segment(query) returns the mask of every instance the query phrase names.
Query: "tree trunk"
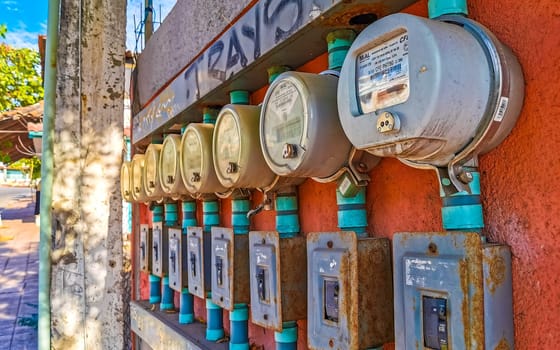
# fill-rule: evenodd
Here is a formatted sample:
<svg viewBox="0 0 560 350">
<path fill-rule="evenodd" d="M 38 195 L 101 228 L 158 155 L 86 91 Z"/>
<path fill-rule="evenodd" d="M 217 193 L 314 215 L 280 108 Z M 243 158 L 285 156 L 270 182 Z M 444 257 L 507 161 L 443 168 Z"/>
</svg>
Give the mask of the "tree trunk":
<svg viewBox="0 0 560 350">
<path fill-rule="evenodd" d="M 62 0 L 57 70 L 57 92 L 54 151 L 53 222 L 53 252 L 51 302 L 52 312 L 52 345 L 54 349 L 127 349 L 130 343 L 128 304 L 130 294 L 128 289 L 129 267 L 124 262 L 122 226 L 122 201 L 119 190 L 119 178 L 123 147 L 123 114 L 126 0 Z"/>
</svg>

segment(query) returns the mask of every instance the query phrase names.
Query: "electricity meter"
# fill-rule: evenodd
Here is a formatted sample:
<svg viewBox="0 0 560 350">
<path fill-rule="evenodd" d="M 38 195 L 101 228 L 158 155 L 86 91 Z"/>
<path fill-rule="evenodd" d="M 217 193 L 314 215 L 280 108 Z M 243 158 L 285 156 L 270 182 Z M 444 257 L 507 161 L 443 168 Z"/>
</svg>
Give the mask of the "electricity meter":
<svg viewBox="0 0 560 350">
<path fill-rule="evenodd" d="M 412 165 L 445 167 L 454 164 L 461 165 L 478 155 L 489 151 L 505 138 L 514 125 L 521 108 L 523 97 L 523 78 L 519 63 L 510 50 L 502 44 L 483 26 L 462 16 L 443 16 L 435 20 L 399 13 L 382 18 L 364 29 L 351 46 L 341 71 L 338 89 L 338 108 L 343 129 L 355 147 L 383 157 L 396 157 Z"/>
<path fill-rule="evenodd" d="M 180 135 L 170 134 L 165 139 L 162 146 L 158 167 L 160 183 L 162 189 L 165 194 L 175 200 L 179 199 L 182 196 L 188 194 L 182 179 L 180 168 L 180 155 L 181 137 Z"/>
<path fill-rule="evenodd" d="M 145 192 L 143 184 L 143 177 L 144 159 L 145 159 L 143 154 L 135 154 L 131 162 L 131 176 L 132 197 L 135 203 L 146 202 L 148 199 Z"/>
<path fill-rule="evenodd" d="M 181 146 L 180 165 L 182 177 L 187 190 L 192 194 L 203 194 L 226 191 L 225 187 L 221 185 L 216 176 L 212 154 L 212 140 L 214 129 L 214 125 L 205 123 L 193 123 L 188 125 L 182 137 Z"/>
<path fill-rule="evenodd" d="M 260 148 L 259 133 L 260 106 L 230 104 L 222 108 L 216 121 L 213 139 L 213 147 L 214 165 L 218 179 L 222 185 L 228 188 L 262 188 L 271 185 L 277 176 L 270 170 L 264 159 Z"/>
<path fill-rule="evenodd" d="M 326 178 L 334 174 L 347 163 L 351 149 L 351 145 L 340 124 L 336 100 L 338 78 L 328 74 L 322 75 L 290 71 L 282 73 L 271 85 L 268 89 L 263 104 L 260 127 L 261 146 L 267 163 L 275 173 L 282 176 Z"/>
<path fill-rule="evenodd" d="M 131 163 L 127 161 L 122 162 L 121 171 L 120 175 L 121 174 L 120 178 L 121 182 L 121 194 L 123 199 L 127 202 L 131 202 L 133 201 L 131 187 Z"/>
<path fill-rule="evenodd" d="M 162 147 L 162 145 L 158 144 L 150 144 L 147 148 L 145 154 L 144 170 L 144 174 L 143 181 L 146 194 L 150 199 L 158 201 L 162 199 L 163 195 L 163 191 L 160 184 L 158 165 L 160 155 Z"/>
</svg>

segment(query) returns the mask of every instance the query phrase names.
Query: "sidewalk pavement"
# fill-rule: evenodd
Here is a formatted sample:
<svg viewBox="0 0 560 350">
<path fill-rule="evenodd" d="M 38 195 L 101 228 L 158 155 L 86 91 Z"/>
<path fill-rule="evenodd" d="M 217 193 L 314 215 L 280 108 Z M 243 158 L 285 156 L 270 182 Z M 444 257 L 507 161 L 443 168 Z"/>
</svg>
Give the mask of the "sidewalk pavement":
<svg viewBox="0 0 560 350">
<path fill-rule="evenodd" d="M 39 230 L 35 223 L 34 209 L 35 203 L 29 198 L 21 198 L 11 204 L 1 212 L 2 222 L 0 229 L 0 348 L 18 350 L 37 349 L 38 277 L 39 256 L 38 258 Z"/>
</svg>

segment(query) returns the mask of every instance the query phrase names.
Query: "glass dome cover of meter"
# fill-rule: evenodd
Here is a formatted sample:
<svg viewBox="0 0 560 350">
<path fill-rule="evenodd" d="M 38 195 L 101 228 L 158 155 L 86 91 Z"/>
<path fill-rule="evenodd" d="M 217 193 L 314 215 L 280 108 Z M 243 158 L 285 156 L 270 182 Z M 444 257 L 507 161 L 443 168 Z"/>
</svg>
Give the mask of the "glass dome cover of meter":
<svg viewBox="0 0 560 350">
<path fill-rule="evenodd" d="M 179 159 L 180 135 L 168 135 L 164 141 L 161 151 L 159 165 L 161 186 L 164 191 L 165 192 L 172 195 L 180 193 L 172 193 L 180 190 L 178 188 L 181 184 L 181 175 L 179 169 Z"/>
<path fill-rule="evenodd" d="M 138 154 L 133 157 L 131 164 L 131 175 L 130 173 L 131 181 L 132 197 L 135 202 L 141 202 L 146 200 L 145 195 L 145 191 L 143 183 L 143 174 L 144 160 L 144 155 Z"/>
<path fill-rule="evenodd" d="M 161 197 L 162 191 L 160 184 L 159 177 L 158 164 L 161 151 L 163 145 L 156 144 L 152 144 L 148 146 L 145 154 L 144 167 L 144 177 L 143 181 L 146 194 L 150 197 Z"/>
<path fill-rule="evenodd" d="M 182 153 L 181 151 L 182 161 L 183 179 L 189 191 L 194 192 L 198 191 L 200 187 L 202 168 L 202 145 L 199 138 L 193 130 L 187 129 L 185 133 L 183 142 L 182 143 Z"/>
<path fill-rule="evenodd" d="M 225 112 L 220 118 L 215 130 L 216 134 L 215 140 L 217 141 L 215 147 L 217 147 L 216 151 L 214 154 L 216 161 L 216 170 L 221 173 L 221 177 L 223 178 L 227 177 L 233 183 L 235 183 L 239 177 L 240 171 L 236 168 L 239 167 L 241 147 L 241 139 L 238 126 L 233 115 L 229 112 Z"/>
<path fill-rule="evenodd" d="M 264 118 L 262 118 L 264 143 L 267 162 L 272 162 L 276 171 L 280 168 L 286 167 L 292 170 L 296 168 L 302 160 L 301 154 L 306 151 L 301 146 L 305 125 L 305 116 L 307 113 L 306 105 L 298 88 L 291 80 L 284 79 L 272 88 L 273 89 L 265 105 Z M 296 147 L 290 150 L 286 150 L 286 145 L 292 145 Z M 294 152 L 294 155 L 286 154 L 288 152 Z M 281 164 L 278 160 L 282 160 Z"/>
<path fill-rule="evenodd" d="M 122 163 L 121 170 L 121 194 L 122 196 L 125 201 L 130 202 L 134 199 L 132 198 L 131 173 L 131 164 L 129 161 L 125 161 Z"/>
<path fill-rule="evenodd" d="M 381 157 L 396 157 L 404 160 L 438 166 L 446 166 L 479 135 L 483 135 L 484 128 L 494 107 L 509 99 L 511 109 L 505 115 L 496 114 L 493 118 L 503 122 L 493 138 L 481 144 L 477 153 L 487 152 L 505 138 L 513 126 L 521 108 L 523 92 L 522 74 L 516 58 L 483 27 L 468 19 L 460 19 L 474 26 L 494 40 L 486 40 L 493 48 L 483 46 L 471 30 L 467 30 L 460 25 L 400 13 L 384 17 L 361 32 L 352 45 L 341 70 L 337 97 L 340 120 L 346 134 L 354 146 Z M 509 91 L 499 92 L 502 82 L 494 80 L 493 63 L 489 59 L 488 51 L 494 48 L 507 66 L 500 68 L 507 71 L 500 77 L 510 79 Z"/>
</svg>

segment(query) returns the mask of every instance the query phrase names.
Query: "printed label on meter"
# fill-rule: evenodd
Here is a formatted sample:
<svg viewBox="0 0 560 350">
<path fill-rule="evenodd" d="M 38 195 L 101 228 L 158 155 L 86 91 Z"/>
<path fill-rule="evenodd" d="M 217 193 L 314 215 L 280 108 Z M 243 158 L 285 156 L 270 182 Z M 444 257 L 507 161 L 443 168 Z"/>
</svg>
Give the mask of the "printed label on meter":
<svg viewBox="0 0 560 350">
<path fill-rule="evenodd" d="M 357 60 L 358 95 L 360 106 L 362 113 L 368 113 L 404 102 L 408 99 L 409 95 L 408 35 L 406 31 L 393 38 L 373 48 L 358 55 Z"/>
<path fill-rule="evenodd" d="M 274 135 L 273 139 L 277 142 L 285 142 L 292 139 L 298 143 L 302 133 L 303 124 L 302 120 L 304 112 L 303 102 L 300 94 L 295 85 L 288 81 L 284 81 L 277 85 L 273 92 L 268 104 L 268 109 L 266 114 L 270 129 L 268 136 Z"/>
</svg>

